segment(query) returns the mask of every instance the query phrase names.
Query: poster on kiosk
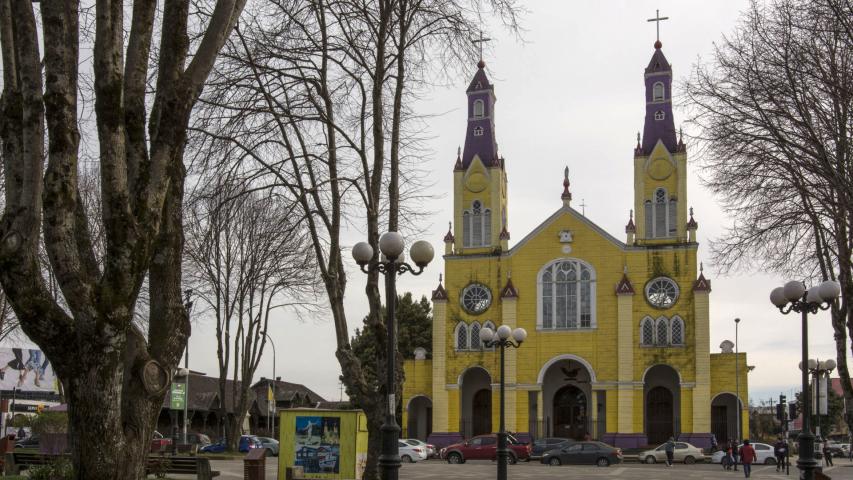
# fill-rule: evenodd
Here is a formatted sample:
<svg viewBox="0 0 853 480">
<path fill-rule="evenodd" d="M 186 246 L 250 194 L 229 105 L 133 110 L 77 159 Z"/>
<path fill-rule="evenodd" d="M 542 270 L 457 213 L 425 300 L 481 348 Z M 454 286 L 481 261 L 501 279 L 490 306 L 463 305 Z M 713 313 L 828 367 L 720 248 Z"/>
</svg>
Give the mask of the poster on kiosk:
<svg viewBox="0 0 853 480">
<path fill-rule="evenodd" d="M 365 414 L 359 410 L 286 409 L 280 411 L 280 439 L 279 478 L 285 478 L 285 470 L 289 467 L 301 467 L 305 478 L 340 479 L 353 479 L 360 480 L 363 476 L 367 453 L 367 423 Z"/>
</svg>

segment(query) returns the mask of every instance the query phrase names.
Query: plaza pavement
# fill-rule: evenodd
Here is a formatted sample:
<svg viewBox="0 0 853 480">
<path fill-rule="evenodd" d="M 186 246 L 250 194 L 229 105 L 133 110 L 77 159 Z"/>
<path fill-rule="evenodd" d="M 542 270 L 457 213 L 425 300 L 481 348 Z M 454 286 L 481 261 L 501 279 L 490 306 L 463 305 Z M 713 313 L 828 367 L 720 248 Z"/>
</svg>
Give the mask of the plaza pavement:
<svg viewBox="0 0 853 480">
<path fill-rule="evenodd" d="M 629 464 L 615 465 L 605 468 L 590 466 L 568 466 L 552 467 L 533 462 L 527 463 L 523 462 L 508 468 L 508 480 L 618 479 L 641 480 L 739 479 L 744 478 L 742 471 L 725 471 L 717 464 L 676 465 L 670 469 L 662 464 L 647 465 L 643 464 Z M 400 473 L 400 480 L 453 480 L 458 479 L 494 480 L 497 468 L 493 462 L 483 461 L 471 461 L 461 465 L 451 465 L 439 460 L 432 460 L 413 464 L 403 464 Z M 211 461 L 212 468 L 221 472 L 218 479 L 231 480 L 243 478 L 243 463 L 240 459 L 227 461 Z M 775 472 L 775 466 L 760 465 L 755 467 L 751 478 L 756 479 L 795 480 L 799 478 L 797 470 L 793 465 L 789 476 Z M 834 480 L 853 480 L 853 464 L 846 461 L 837 461 L 835 467 L 828 467 L 823 471 Z M 266 480 L 277 480 L 277 458 L 268 458 L 266 469 Z M 182 479 L 195 477 L 173 476 Z"/>
</svg>

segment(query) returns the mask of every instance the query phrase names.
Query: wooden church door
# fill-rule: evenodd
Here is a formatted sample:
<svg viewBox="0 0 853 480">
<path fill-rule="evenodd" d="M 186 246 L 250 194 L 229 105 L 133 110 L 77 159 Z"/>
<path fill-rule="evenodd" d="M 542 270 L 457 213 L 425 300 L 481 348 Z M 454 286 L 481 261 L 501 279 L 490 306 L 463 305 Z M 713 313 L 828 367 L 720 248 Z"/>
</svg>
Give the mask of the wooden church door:
<svg viewBox="0 0 853 480">
<path fill-rule="evenodd" d="M 650 389 L 647 395 L 646 422 L 647 420 L 647 435 L 649 444 L 656 445 L 664 442 L 674 435 L 673 414 L 673 396 L 669 389 L 660 386 Z"/>
<path fill-rule="evenodd" d="M 487 389 L 482 389 L 474 394 L 472 405 L 472 436 L 492 433 L 491 416 L 491 390 Z"/>
</svg>

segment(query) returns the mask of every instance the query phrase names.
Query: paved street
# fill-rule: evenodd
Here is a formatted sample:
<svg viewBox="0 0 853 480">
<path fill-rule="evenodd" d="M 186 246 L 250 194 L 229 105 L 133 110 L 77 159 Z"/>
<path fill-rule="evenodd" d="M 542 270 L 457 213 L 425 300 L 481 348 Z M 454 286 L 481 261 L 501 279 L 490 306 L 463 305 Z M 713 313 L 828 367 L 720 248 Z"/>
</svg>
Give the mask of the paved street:
<svg viewBox="0 0 853 480">
<path fill-rule="evenodd" d="M 602 468 L 591 466 L 571 466 L 551 467 L 532 462 L 509 466 L 509 480 L 585 479 L 592 478 L 604 479 L 611 478 L 641 480 L 674 479 L 736 479 L 743 478 L 742 472 L 724 471 L 719 465 L 699 464 L 688 466 L 679 464 L 669 469 L 663 465 L 627 464 Z M 450 465 L 442 461 L 432 460 L 415 464 L 404 464 L 401 470 L 400 479 L 407 480 L 491 479 L 495 477 L 495 463 L 483 461 L 472 461 L 462 465 Z M 212 468 L 221 472 L 220 479 L 243 479 L 243 462 L 239 460 L 231 461 L 211 461 Z M 798 471 L 792 467 L 790 476 L 777 473 L 774 466 L 760 465 L 753 469 L 752 479 L 763 479 L 794 480 L 798 478 Z M 840 461 L 834 466 L 823 471 L 834 480 L 853 480 L 853 464 Z M 276 480 L 276 466 L 277 458 L 269 458 L 266 470 L 266 480 Z M 173 476 L 181 479 L 190 477 Z"/>
<path fill-rule="evenodd" d="M 645 480 L 668 479 L 735 479 L 744 478 L 742 472 L 724 471 L 719 465 L 713 464 L 679 465 L 669 468 L 664 465 L 627 464 L 602 468 L 591 466 L 571 466 L 551 467 L 537 463 L 521 463 L 509 468 L 509 479 L 524 480 L 611 478 Z M 405 480 L 452 479 L 494 479 L 496 467 L 492 462 L 471 462 L 461 465 L 451 465 L 438 461 L 429 461 L 415 464 L 406 464 L 402 466 L 400 478 Z M 798 479 L 798 471 L 792 467 L 790 476 L 777 473 L 774 466 L 761 465 L 753 469 L 752 479 Z M 853 464 L 839 462 L 836 467 L 830 467 L 823 471 L 833 479 L 853 479 Z"/>
</svg>

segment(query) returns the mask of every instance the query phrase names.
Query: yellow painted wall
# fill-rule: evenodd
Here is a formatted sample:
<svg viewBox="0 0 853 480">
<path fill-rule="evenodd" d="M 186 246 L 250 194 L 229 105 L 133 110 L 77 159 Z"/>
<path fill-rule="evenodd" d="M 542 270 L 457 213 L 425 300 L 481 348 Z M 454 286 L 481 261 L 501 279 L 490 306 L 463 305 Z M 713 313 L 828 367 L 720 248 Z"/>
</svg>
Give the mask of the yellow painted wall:
<svg viewBox="0 0 853 480">
<path fill-rule="evenodd" d="M 736 353 L 718 353 L 710 355 L 711 375 L 711 399 L 722 393 L 729 393 L 733 395 L 739 390 L 742 405 L 741 418 L 741 428 L 744 438 L 748 438 L 749 434 L 748 372 L 746 353 L 740 351 L 737 356 L 739 385 L 736 385 L 735 364 Z"/>
</svg>

